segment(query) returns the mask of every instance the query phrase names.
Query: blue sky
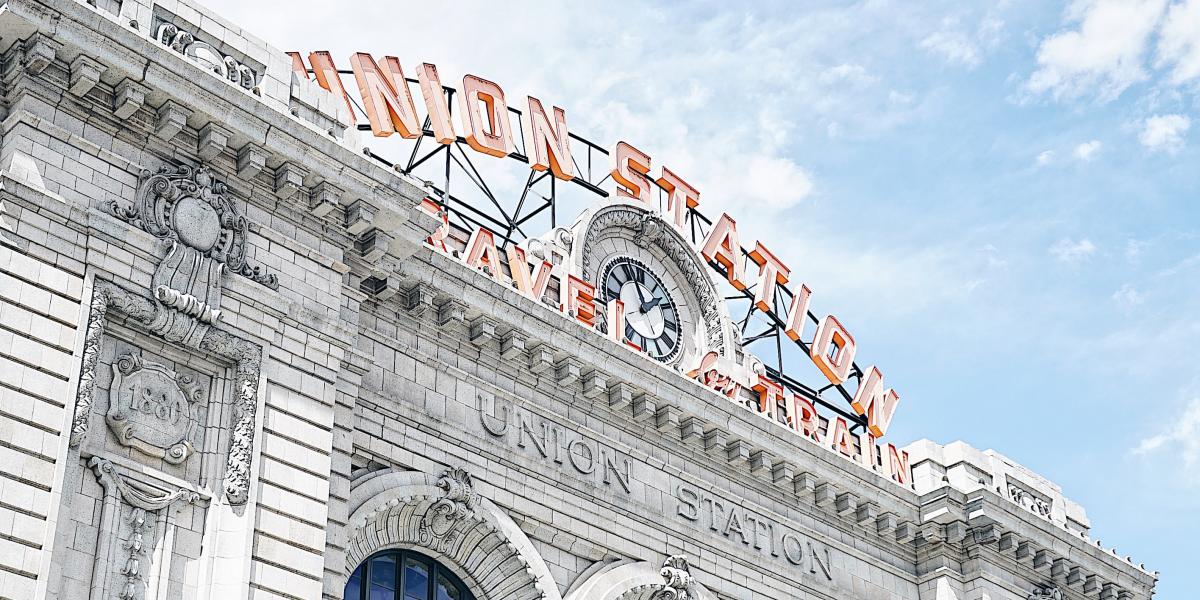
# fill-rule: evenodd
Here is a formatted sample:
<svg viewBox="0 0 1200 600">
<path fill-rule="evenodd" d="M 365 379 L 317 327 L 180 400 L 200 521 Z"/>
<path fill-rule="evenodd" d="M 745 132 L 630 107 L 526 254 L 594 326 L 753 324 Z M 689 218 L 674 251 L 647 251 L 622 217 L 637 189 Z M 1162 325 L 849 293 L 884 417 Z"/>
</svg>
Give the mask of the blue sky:
<svg viewBox="0 0 1200 600">
<path fill-rule="evenodd" d="M 539 2 L 500 10 L 488 3 L 463 2 L 445 10 L 373 1 L 346 13 L 334 3 L 292 2 L 286 17 L 265 3 L 219 1 L 208 5 L 281 49 L 331 50 L 340 62 L 357 50 L 398 55 L 407 69 L 434 61 L 448 84 L 468 72 L 497 81 L 515 98 L 528 93 L 566 109 L 572 130 L 606 144 L 625 138 L 699 187 L 704 212 L 737 215 L 744 244 L 761 237 L 814 291 L 813 310 L 835 312 L 857 337 L 860 362 L 879 364 L 903 399 L 888 437 L 894 441 L 962 439 L 977 447 L 996 449 L 1056 482 L 1088 511 L 1094 538 L 1162 573 L 1157 598 L 1187 598 L 1200 581 L 1191 562 L 1200 530 L 1200 370 L 1194 362 L 1200 337 L 1200 0 L 921 2 L 888 1 L 757 4 L 744 10 L 723 2 L 651 7 L 616 2 L 599 9 Z"/>
</svg>

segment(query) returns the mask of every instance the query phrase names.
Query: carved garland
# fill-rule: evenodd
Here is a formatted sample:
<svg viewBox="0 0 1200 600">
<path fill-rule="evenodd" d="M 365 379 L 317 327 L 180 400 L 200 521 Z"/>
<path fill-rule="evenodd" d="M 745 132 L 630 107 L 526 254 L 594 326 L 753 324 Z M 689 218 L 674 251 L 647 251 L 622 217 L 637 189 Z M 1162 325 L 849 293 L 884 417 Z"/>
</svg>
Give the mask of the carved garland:
<svg viewBox="0 0 1200 600">
<path fill-rule="evenodd" d="M 596 256 L 595 247 L 603 231 L 613 228 L 626 228 L 634 231 L 636 243 L 643 248 L 653 244 L 663 251 L 682 271 L 686 280 L 698 298 L 705 325 L 706 341 L 710 349 L 715 349 L 722 355 L 726 354 L 722 321 L 719 308 L 716 289 L 709 276 L 697 263 L 694 252 L 656 214 L 618 205 L 602 209 L 592 220 L 588 227 L 581 250 L 584 274 L 592 272 Z"/>
<path fill-rule="evenodd" d="M 257 404 L 257 393 L 261 370 L 262 351 L 260 346 L 220 330 L 208 329 L 199 343 L 199 347 L 233 363 L 236 397 L 233 406 L 233 429 L 224 482 L 224 491 L 232 504 L 243 504 L 248 494 Z M 143 297 L 103 280 L 96 280 L 83 350 L 83 363 L 72 426 L 70 445 L 76 448 L 87 435 L 94 398 L 95 381 L 102 337 L 107 324 L 109 310 L 114 309 L 127 316 L 134 322 L 148 328 L 160 312 L 167 309 Z"/>
</svg>

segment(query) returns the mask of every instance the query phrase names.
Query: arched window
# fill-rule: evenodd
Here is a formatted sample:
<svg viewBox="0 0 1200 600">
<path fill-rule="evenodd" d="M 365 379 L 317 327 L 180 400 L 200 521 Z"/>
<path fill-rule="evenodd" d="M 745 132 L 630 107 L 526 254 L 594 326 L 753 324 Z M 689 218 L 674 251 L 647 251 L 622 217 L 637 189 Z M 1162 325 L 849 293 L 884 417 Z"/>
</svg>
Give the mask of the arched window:
<svg viewBox="0 0 1200 600">
<path fill-rule="evenodd" d="M 400 550 L 388 550 L 374 554 L 357 567 L 348 580 L 344 594 L 344 600 L 476 600 L 464 583 L 451 571 L 431 558 L 417 552 Z"/>
</svg>

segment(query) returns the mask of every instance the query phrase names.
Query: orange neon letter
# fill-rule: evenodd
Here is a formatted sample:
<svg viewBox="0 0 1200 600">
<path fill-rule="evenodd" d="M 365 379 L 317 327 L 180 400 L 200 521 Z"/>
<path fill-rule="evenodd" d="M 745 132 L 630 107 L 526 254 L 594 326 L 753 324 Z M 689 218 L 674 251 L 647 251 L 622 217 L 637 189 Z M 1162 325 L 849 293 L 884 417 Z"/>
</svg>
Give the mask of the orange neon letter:
<svg viewBox="0 0 1200 600">
<path fill-rule="evenodd" d="M 549 261 L 542 260 L 532 274 L 524 249 L 512 243 L 506 249 L 511 276 L 519 291 L 536 301 L 541 301 L 546 292 L 553 266 Z"/>
<path fill-rule="evenodd" d="M 790 275 L 790 269 L 777 258 L 760 242 L 756 242 L 755 248 L 748 256 L 760 267 L 759 282 L 755 295 L 754 304 L 761 311 L 770 313 L 773 309 L 773 299 L 776 286 L 786 284 Z"/>
<path fill-rule="evenodd" d="M 405 139 L 414 139 L 422 134 L 410 90 L 405 79 L 399 60 L 393 56 L 384 56 L 382 68 L 376 63 L 370 54 L 358 52 L 351 57 L 351 64 L 366 114 L 374 136 L 385 137 L 397 132 Z"/>
<path fill-rule="evenodd" d="M 613 151 L 614 161 L 612 176 L 617 185 L 616 192 L 617 197 L 622 198 L 637 199 L 644 203 L 647 209 L 652 206 L 652 199 L 649 180 L 647 174 L 650 168 L 651 161 L 650 157 L 626 142 L 622 141 L 617 143 Z"/>
<path fill-rule="evenodd" d="M 471 75 L 466 75 L 463 80 L 463 89 L 460 95 L 460 110 L 468 144 L 476 151 L 493 156 L 502 157 L 514 151 L 514 146 L 509 130 L 508 112 L 502 89 L 496 83 Z M 487 110 L 486 118 L 481 110 Z"/>
<path fill-rule="evenodd" d="M 668 193 L 667 204 L 667 210 L 672 214 L 675 227 L 683 228 L 687 209 L 698 206 L 699 192 L 672 172 L 667 167 L 662 167 L 662 175 L 656 182 Z"/>
<path fill-rule="evenodd" d="M 851 403 L 851 407 L 860 415 L 866 415 L 868 419 L 868 430 L 878 438 L 884 437 L 899 401 L 899 397 L 893 389 L 884 387 L 882 374 L 876 367 L 872 366 L 863 377 Z"/>
<path fill-rule="evenodd" d="M 564 110 L 558 107 L 552 107 L 555 122 L 551 123 L 539 99 L 527 95 L 528 107 L 526 125 L 528 130 L 526 136 L 533 146 L 526 149 L 529 156 L 531 168 L 537 171 L 545 171 L 548 167 L 555 178 L 566 181 L 574 180 L 574 167 L 570 152 L 570 139 Z"/>
<path fill-rule="evenodd" d="M 420 205 L 421 210 L 439 219 L 440 223 L 431 235 L 427 239 L 425 242 L 437 250 L 448 254 L 449 250 L 445 242 L 450 233 L 448 214 L 442 207 L 429 198 L 424 198 Z"/>
<path fill-rule="evenodd" d="M 801 337 L 808 309 L 811 294 L 811 290 L 805 285 L 801 284 L 800 289 L 794 294 L 790 303 L 784 333 L 793 341 L 799 341 Z"/>
<path fill-rule="evenodd" d="M 435 65 L 428 63 L 423 63 L 417 70 L 419 83 L 421 88 L 424 101 L 434 134 L 434 139 L 442 144 L 452 144 L 457 138 L 450 117 L 449 109 L 444 91 Z"/>
<path fill-rule="evenodd" d="M 592 328 L 595 324 L 595 289 L 593 285 L 573 275 L 568 275 L 566 283 L 562 285 L 562 301 L 563 309 L 573 316 L 581 323 Z"/>
<path fill-rule="evenodd" d="M 329 52 L 325 51 L 310 52 L 309 60 L 313 68 L 315 79 L 322 88 L 336 95 L 342 96 L 347 108 L 351 124 L 356 124 L 356 115 L 350 98 L 343 85 L 333 60 Z M 295 68 L 295 60 L 292 64 Z"/>
<path fill-rule="evenodd" d="M 773 420 L 777 419 L 778 407 L 780 400 L 784 399 L 784 391 L 781 385 L 777 382 L 762 375 L 758 375 L 757 382 L 750 388 L 759 395 L 759 412 L 765 413 Z"/>
<path fill-rule="evenodd" d="M 464 260 L 468 266 L 485 270 L 498 282 L 505 282 L 505 277 L 501 270 L 501 266 L 493 232 L 483 227 L 479 227 L 471 236 L 467 244 Z"/>
<path fill-rule="evenodd" d="M 889 458 L 888 462 L 889 466 L 889 471 L 893 479 L 901 484 L 907 485 L 911 479 L 911 470 L 908 452 L 902 450 L 898 450 L 892 443 L 887 444 Z"/>
<path fill-rule="evenodd" d="M 748 286 L 744 283 L 743 270 L 743 261 L 735 221 L 724 212 L 718 221 L 710 232 L 701 249 L 701 253 L 705 260 L 718 263 L 725 268 L 728 281 L 738 290 L 743 290 Z"/>
<path fill-rule="evenodd" d="M 847 422 L 844 418 L 838 417 L 835 423 L 831 428 L 831 434 L 826 440 L 831 442 L 833 447 L 848 457 L 853 457 L 853 444 Z"/>
<path fill-rule="evenodd" d="M 813 441 L 819 441 L 820 431 L 820 425 L 817 410 L 811 401 L 797 394 L 792 394 L 792 426 L 797 432 Z"/>
<path fill-rule="evenodd" d="M 810 356 L 816 365 L 832 384 L 842 384 L 849 376 L 856 350 L 856 346 L 853 338 L 840 322 L 832 315 L 828 315 L 819 323 L 814 341 L 810 348 Z M 832 353 L 829 346 L 833 346 Z"/>
</svg>

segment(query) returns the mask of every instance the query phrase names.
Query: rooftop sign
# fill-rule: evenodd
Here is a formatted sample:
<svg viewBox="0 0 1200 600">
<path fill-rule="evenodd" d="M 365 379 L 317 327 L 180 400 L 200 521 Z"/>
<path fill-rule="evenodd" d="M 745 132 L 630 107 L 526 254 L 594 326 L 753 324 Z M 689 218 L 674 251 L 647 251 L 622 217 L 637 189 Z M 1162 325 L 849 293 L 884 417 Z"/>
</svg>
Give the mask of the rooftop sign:
<svg viewBox="0 0 1200 600">
<path fill-rule="evenodd" d="M 864 369 L 854 363 L 858 347 L 849 329 L 831 313 L 818 318 L 810 309 L 812 290 L 802 283 L 788 287 L 796 278 L 791 268 L 760 240 L 750 248 L 742 247 L 735 218 L 723 213 L 714 223 L 699 212 L 701 192 L 665 165 L 653 170 L 652 158 L 627 141 L 619 141 L 609 153 L 569 132 L 565 110 L 529 95 L 519 102 L 524 110 L 513 110 L 501 86 L 475 75 L 465 75 L 458 90 L 443 86 L 436 66 L 425 62 L 416 69 L 416 79 L 407 79 L 399 59 L 387 55 L 380 60 L 360 51 L 349 58 L 350 71 L 339 70 L 329 52 L 312 52 L 307 57 L 310 68 L 299 53 L 291 53 L 295 74 L 315 82 L 345 102 L 352 122 L 379 138 L 394 136 L 447 147 L 447 175 L 450 167 L 449 146 L 464 144 L 480 155 L 521 159 L 532 169 L 526 194 L 534 182 L 546 179 L 576 183 L 600 196 L 611 197 L 603 184 L 611 177 L 612 200 L 651 210 L 693 244 L 693 249 L 732 290 L 734 298 L 749 302 L 743 332 L 752 316 L 768 324 L 767 332 L 746 338 L 745 345 L 773 336 L 779 349 L 777 365 L 755 370 L 737 365 L 711 351 L 686 358 L 679 371 L 734 400 L 747 390 L 757 399 L 757 411 L 805 437 L 877 469 L 885 463 L 894 479 L 908 484 L 908 457 L 889 443 L 886 456 L 875 456 L 875 439 L 885 435 L 899 401 L 898 393 L 885 385 L 882 371 L 874 366 Z M 443 218 L 443 225 L 427 241 L 434 249 L 450 254 L 538 301 L 544 299 L 552 279 L 558 281 L 558 308 L 593 330 L 603 321 L 608 337 L 637 351 L 646 351 L 634 339 L 647 344 L 647 336 L 634 333 L 626 313 L 642 318 L 660 301 L 645 298 L 650 288 L 637 283 L 636 307 L 627 307 L 628 297 L 598 298 L 596 281 L 586 281 L 544 256 L 536 257 L 515 237 L 520 227 L 520 205 L 511 213 L 500 211 L 507 219 L 487 218 L 481 210 L 460 202 L 451 206 L 448 179 L 438 198 L 427 200 L 422 207 Z M 785 339 L 805 354 L 827 382 L 815 389 L 787 375 L 782 344 Z M 447 245 L 454 237 L 449 213 L 459 211 L 469 236 L 461 250 Z M 591 159 L 595 152 L 608 155 L 608 168 L 597 182 Z M 842 396 L 850 410 L 830 402 L 821 394 L 829 389 Z M 839 415 L 827 421 L 819 416 L 815 404 L 822 404 Z M 416 160 L 418 145 L 403 172 L 408 172 L 429 157 Z M 586 170 L 572 151 L 573 146 L 587 151 Z M 419 114 L 411 84 L 418 86 L 424 115 Z M 357 101 L 347 90 L 350 80 L 357 88 Z M 812 335 L 805 335 L 807 321 L 816 324 Z M 857 451 L 853 431 L 863 429 Z M 511 113 L 518 114 L 518 127 L 512 127 Z"/>
</svg>

